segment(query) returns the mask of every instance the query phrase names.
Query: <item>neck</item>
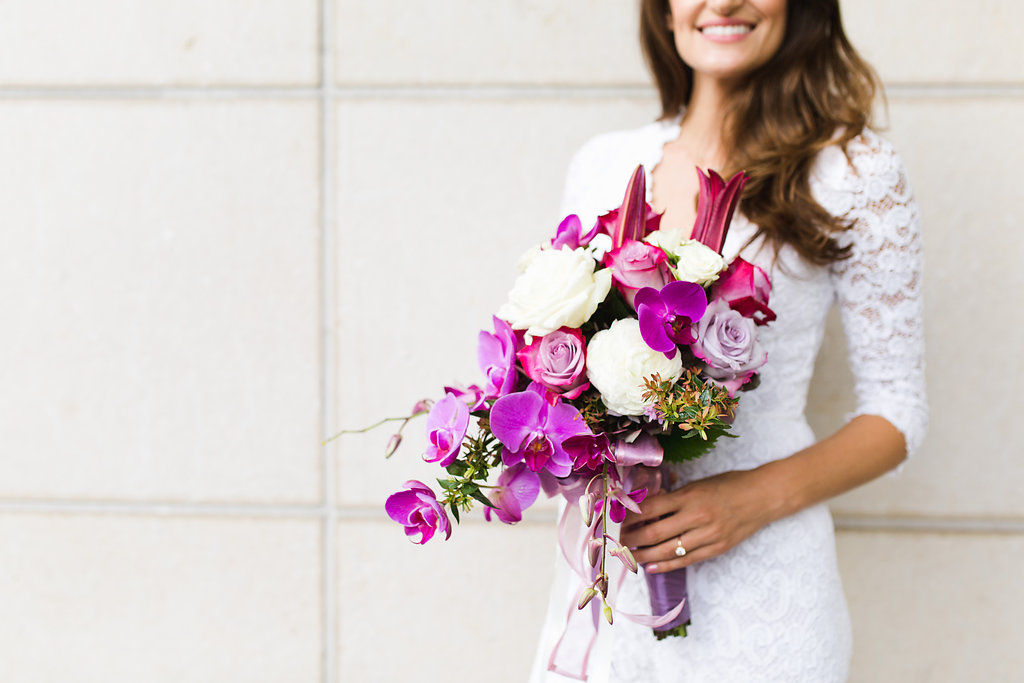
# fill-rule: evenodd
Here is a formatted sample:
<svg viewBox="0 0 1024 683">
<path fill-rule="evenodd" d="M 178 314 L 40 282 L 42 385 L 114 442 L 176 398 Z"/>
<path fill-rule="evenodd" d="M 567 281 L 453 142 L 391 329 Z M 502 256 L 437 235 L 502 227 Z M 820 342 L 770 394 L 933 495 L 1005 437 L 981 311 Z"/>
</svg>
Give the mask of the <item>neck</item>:
<svg viewBox="0 0 1024 683">
<path fill-rule="evenodd" d="M 696 74 L 690 98 L 681 127 L 681 138 L 687 140 L 694 156 L 702 163 L 710 167 L 720 170 L 726 165 L 723 123 L 728 104 L 729 92 L 722 81 Z"/>
</svg>

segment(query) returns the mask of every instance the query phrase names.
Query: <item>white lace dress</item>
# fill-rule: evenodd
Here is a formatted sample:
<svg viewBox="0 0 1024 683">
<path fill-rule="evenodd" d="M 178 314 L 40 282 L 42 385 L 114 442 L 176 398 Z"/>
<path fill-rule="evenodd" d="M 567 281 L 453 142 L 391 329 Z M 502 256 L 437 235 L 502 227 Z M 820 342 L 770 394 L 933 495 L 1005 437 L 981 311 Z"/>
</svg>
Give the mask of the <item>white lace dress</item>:
<svg viewBox="0 0 1024 683">
<path fill-rule="evenodd" d="M 807 391 L 830 306 L 840 306 L 858 402 L 855 414 L 882 415 L 901 431 L 911 452 L 921 443 L 927 418 L 924 390 L 919 216 L 901 164 L 890 145 L 868 130 L 849 146 L 850 161 L 837 146 L 820 152 L 810 183 L 816 199 L 833 214 L 856 221 L 841 239 L 853 241 L 852 257 L 829 267 L 810 266 L 786 248 L 774 264 L 769 249 L 750 244 L 742 256 L 768 270 L 772 280 L 771 305 L 778 319 L 760 333 L 769 356 L 758 389 L 742 395 L 734 432 L 741 438 L 724 440 L 710 455 L 676 468 L 684 483 L 730 470 L 750 469 L 801 450 L 815 440 L 804 416 Z M 690 567 L 688 576 L 692 621 L 687 637 L 656 641 L 649 629 L 620 618 L 610 629 L 604 623 L 590 659 L 589 680 L 622 682 L 749 683 L 769 682 L 824 683 L 846 681 L 851 651 L 849 617 L 837 569 L 832 520 L 826 506 L 818 505 L 765 527 L 726 554 Z M 636 130 L 602 135 L 584 145 L 570 166 L 562 215 L 577 212 L 588 226 L 596 216 L 618 205 L 632 169 L 641 162 L 649 173 L 660 160 L 663 145 L 678 136 L 678 121 L 665 121 Z M 546 671 L 549 653 L 561 633 L 569 606 L 578 594 L 578 584 L 561 562 L 531 679 L 536 682 L 571 680 Z M 650 609 L 643 577 L 628 575 L 616 605 L 631 613 Z M 756 230 L 738 211 L 723 250 L 727 259 L 735 256 Z"/>
</svg>

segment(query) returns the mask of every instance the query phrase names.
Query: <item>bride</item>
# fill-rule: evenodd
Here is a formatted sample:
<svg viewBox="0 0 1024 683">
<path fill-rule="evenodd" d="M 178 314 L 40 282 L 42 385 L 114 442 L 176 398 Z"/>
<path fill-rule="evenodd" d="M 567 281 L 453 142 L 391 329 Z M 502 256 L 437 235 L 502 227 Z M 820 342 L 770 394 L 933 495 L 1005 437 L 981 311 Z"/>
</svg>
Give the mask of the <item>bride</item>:
<svg viewBox="0 0 1024 683">
<path fill-rule="evenodd" d="M 775 322 L 760 333 L 769 355 L 759 387 L 743 396 L 733 431 L 740 438 L 720 440 L 718 448 L 695 462 L 672 466 L 675 485 L 643 502 L 642 513 L 626 519 L 622 536 L 647 573 L 687 570 L 692 621 L 687 637 L 656 640 L 650 630 L 622 619 L 602 630 L 589 656 L 589 681 L 748 683 L 771 681 L 828 683 L 847 679 L 851 647 L 849 619 L 836 565 L 832 520 L 823 502 L 896 468 L 922 440 L 927 418 L 924 393 L 919 216 L 902 166 L 892 147 L 868 127 L 877 78 L 843 33 L 837 0 L 641 0 L 641 40 L 661 99 L 661 119 L 640 129 L 599 135 L 579 150 L 569 168 L 562 215 L 577 213 L 586 224 L 619 204 L 623 185 L 638 162 L 646 167 L 650 203 L 663 215 L 661 227 L 687 237 L 695 219 L 696 167 L 716 169 L 726 177 L 742 169 L 751 176 L 723 250 L 726 259 L 739 255 L 770 272 Z M 831 305 L 841 310 L 858 402 L 853 418 L 832 436 L 816 441 L 804 417 L 807 390 Z M 577 588 L 561 568 L 531 676 L 534 681 L 571 680 L 554 672 L 552 653 Z M 647 603 L 645 580 L 628 575 L 618 605 L 628 612 L 642 611 Z"/>
</svg>

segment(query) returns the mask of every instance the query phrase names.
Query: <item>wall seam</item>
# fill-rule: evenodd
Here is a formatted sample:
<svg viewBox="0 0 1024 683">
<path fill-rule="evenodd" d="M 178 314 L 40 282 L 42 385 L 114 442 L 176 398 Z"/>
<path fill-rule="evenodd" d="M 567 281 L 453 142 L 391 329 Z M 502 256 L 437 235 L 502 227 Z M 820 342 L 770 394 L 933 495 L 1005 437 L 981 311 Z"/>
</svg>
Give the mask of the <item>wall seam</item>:
<svg viewBox="0 0 1024 683">
<path fill-rule="evenodd" d="M 0 87 L 0 100 L 51 99 L 167 99 L 201 100 L 240 99 L 302 99 L 313 98 L 323 101 L 341 98 L 358 100 L 401 99 L 599 99 L 607 98 L 653 99 L 656 95 L 652 87 L 644 84 L 599 85 L 521 84 L 391 84 L 333 85 L 325 82 L 320 86 L 160 86 L 156 87 L 138 86 L 114 87 L 80 86 Z M 889 99 L 957 99 L 1012 98 L 1024 96 L 1024 84 L 975 84 L 890 82 L 884 86 Z M 329 59 L 322 59 L 322 69 L 330 69 Z"/>
<path fill-rule="evenodd" d="M 326 439 L 333 428 L 336 392 L 334 316 L 335 300 L 335 200 L 333 191 L 335 168 L 334 135 L 335 127 L 334 114 L 333 25 L 332 0 L 319 0 L 319 54 L 320 158 L 321 300 L 321 342 L 322 436 Z M 322 674 L 324 683 L 333 683 L 337 678 L 338 651 L 336 633 L 336 548 L 335 453 L 337 445 L 333 443 L 321 448 L 323 514 L 321 518 L 323 540 L 321 604 L 323 649 Z"/>
</svg>

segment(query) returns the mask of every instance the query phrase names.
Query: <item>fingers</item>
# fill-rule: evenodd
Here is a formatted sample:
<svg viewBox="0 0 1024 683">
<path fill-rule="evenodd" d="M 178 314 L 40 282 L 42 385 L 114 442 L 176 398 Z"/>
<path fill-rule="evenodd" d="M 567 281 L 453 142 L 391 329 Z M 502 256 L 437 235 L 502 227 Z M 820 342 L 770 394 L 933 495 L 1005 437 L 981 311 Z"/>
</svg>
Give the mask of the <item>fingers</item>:
<svg viewBox="0 0 1024 683">
<path fill-rule="evenodd" d="M 645 565 L 655 564 L 658 568 L 667 563 L 675 563 L 679 566 L 690 564 L 694 557 L 700 557 L 698 551 L 714 542 L 706 528 L 696 528 L 676 535 L 656 545 L 640 548 L 632 552 L 638 563 Z M 680 548 L 685 549 L 685 554 L 679 556 L 678 552 Z M 705 559 L 710 555 L 703 555 Z"/>
<path fill-rule="evenodd" d="M 644 499 L 640 504 L 640 514 L 629 513 L 626 520 L 627 524 L 638 523 L 657 519 L 670 513 L 676 512 L 680 504 L 679 499 L 681 495 L 681 491 L 662 492 Z"/>
<path fill-rule="evenodd" d="M 668 559 L 645 564 L 641 562 L 645 573 L 654 574 L 663 573 L 684 568 L 690 565 L 698 563 L 722 554 L 723 550 L 717 547 L 717 544 L 710 544 L 698 547 L 693 550 L 687 549 L 685 556 Z"/>
</svg>

